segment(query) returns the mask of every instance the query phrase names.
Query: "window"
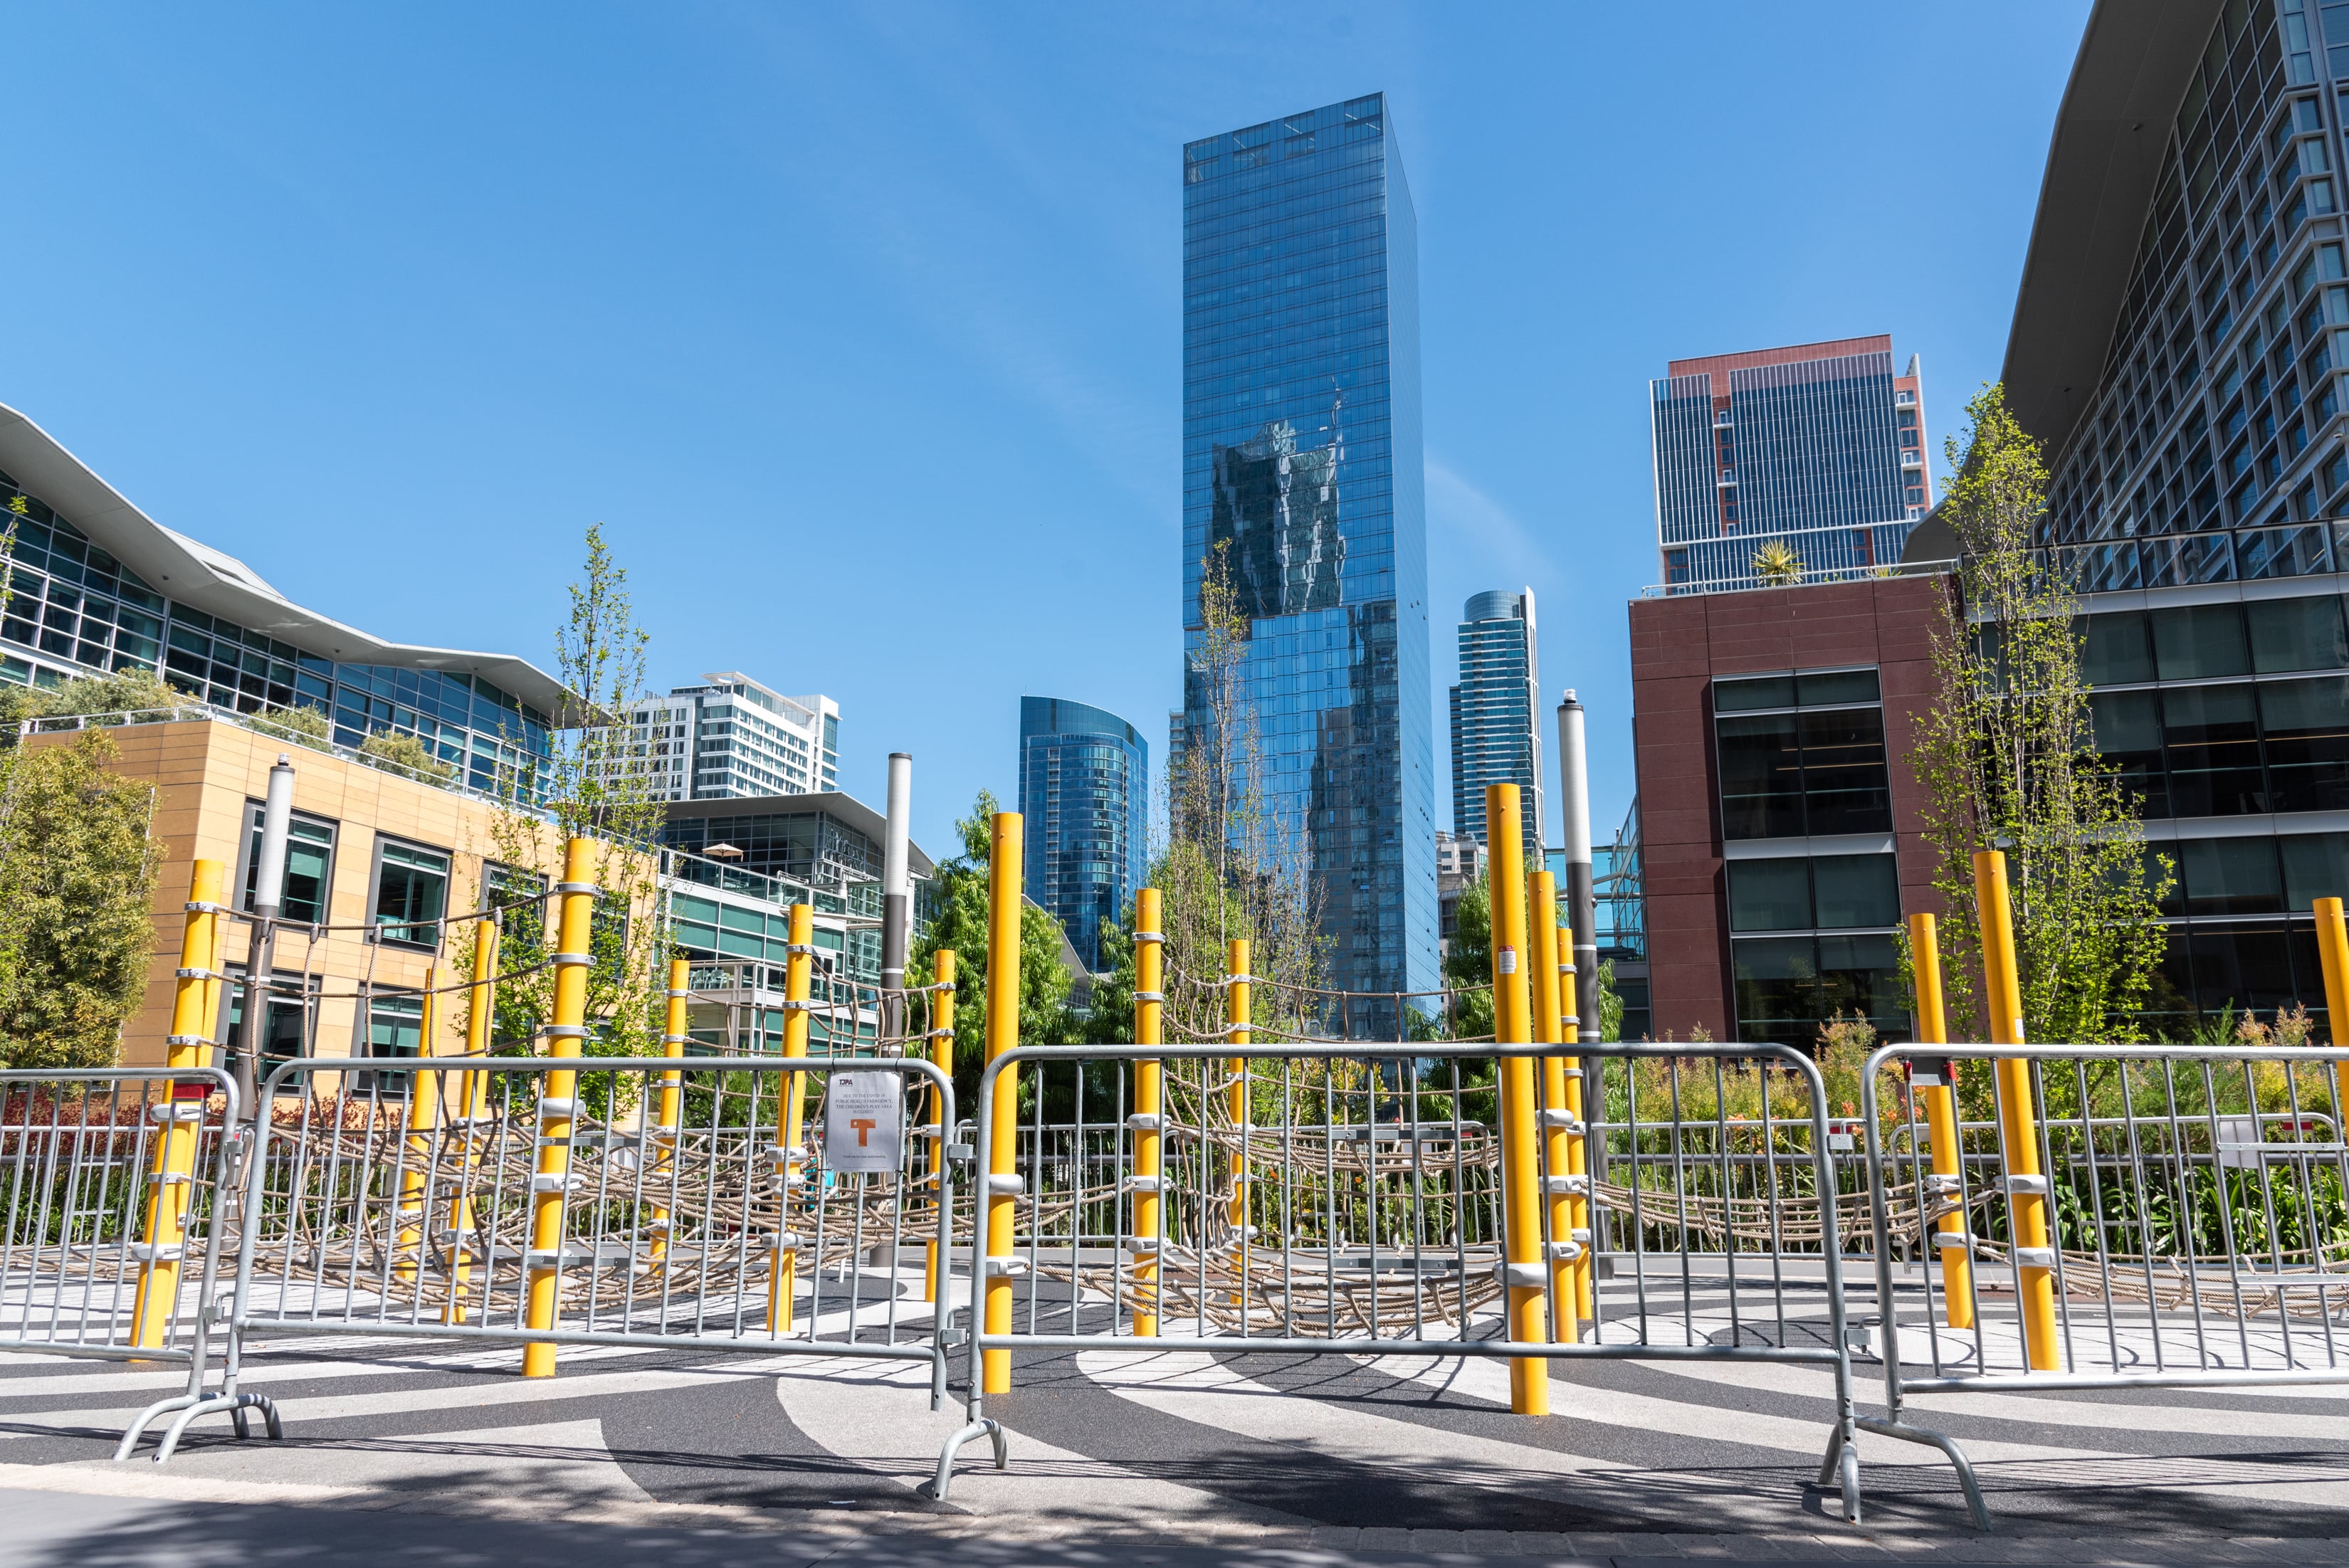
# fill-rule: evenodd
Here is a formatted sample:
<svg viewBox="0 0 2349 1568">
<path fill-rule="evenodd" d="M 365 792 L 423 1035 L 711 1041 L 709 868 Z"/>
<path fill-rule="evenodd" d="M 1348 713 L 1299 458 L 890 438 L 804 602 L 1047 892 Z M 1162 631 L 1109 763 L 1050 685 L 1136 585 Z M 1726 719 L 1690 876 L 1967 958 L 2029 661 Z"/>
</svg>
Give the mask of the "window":
<svg viewBox="0 0 2349 1568">
<path fill-rule="evenodd" d="M 2310 670 L 2349 668 L 2349 637 L 2344 634 L 2340 600 L 2329 594 L 2257 603 L 2249 607 L 2248 620 L 2253 667 L 2261 674 Z"/>
<path fill-rule="evenodd" d="M 2168 689 L 2160 693 L 2173 813 L 2179 816 L 2237 815 L 2267 810 L 2252 689 L 2245 686 Z"/>
<path fill-rule="evenodd" d="M 329 820 L 295 812 L 289 819 L 279 917 L 291 922 L 316 925 L 326 922 L 336 825 Z M 248 830 L 243 854 L 241 909 L 251 911 L 257 884 L 264 806 L 262 802 L 248 801 Z"/>
<path fill-rule="evenodd" d="M 2239 605 L 2230 603 L 2158 609 L 2151 613 L 2152 633 L 2160 677 L 2165 680 L 2205 678 L 2249 674 L 2250 665 Z"/>
<path fill-rule="evenodd" d="M 440 941 L 440 920 L 445 910 L 450 861 L 448 853 L 379 839 L 372 921 L 382 941 L 434 948 Z"/>
<path fill-rule="evenodd" d="M 2155 679 L 2152 650 L 2145 617 L 2141 611 L 2086 616 L 2083 635 L 2082 676 L 2093 686 L 2142 683 Z"/>
<path fill-rule="evenodd" d="M 1793 931 L 1809 929 L 1846 930 L 1898 926 L 1900 917 L 1894 857 L 1884 853 L 1730 861 L 1726 868 L 1732 932 Z"/>
<path fill-rule="evenodd" d="M 2333 677 L 2261 683 L 2259 701 L 2269 776 L 2268 810 L 2279 811 L 2349 810 L 2349 677 Z"/>
<path fill-rule="evenodd" d="M 423 997 L 414 995 L 369 992 L 362 999 L 367 1019 L 364 1048 L 353 1054 L 398 1059 L 412 1059 L 419 1056 L 422 1041 Z M 354 1075 L 358 1093 L 379 1095 L 388 1099 L 405 1099 L 412 1075 L 360 1072 Z"/>
<path fill-rule="evenodd" d="M 1889 830 L 1889 795 L 1877 671 L 1867 669 L 1793 674 L 1716 681 L 1713 688 L 1724 837 L 1734 840 Z"/>
</svg>

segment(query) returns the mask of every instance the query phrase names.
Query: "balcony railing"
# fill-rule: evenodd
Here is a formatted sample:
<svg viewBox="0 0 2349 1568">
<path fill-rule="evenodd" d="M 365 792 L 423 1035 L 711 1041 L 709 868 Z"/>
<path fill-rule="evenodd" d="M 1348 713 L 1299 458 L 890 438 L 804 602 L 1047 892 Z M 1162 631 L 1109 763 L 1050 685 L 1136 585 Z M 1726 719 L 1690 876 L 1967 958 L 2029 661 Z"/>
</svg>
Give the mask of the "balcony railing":
<svg viewBox="0 0 2349 1568">
<path fill-rule="evenodd" d="M 1734 577 L 1699 579 L 1645 586 L 1639 596 L 1644 600 L 1695 594 L 1780 589 L 1899 577 L 1940 575 L 1954 572 L 1959 563 L 1953 559 L 1925 562 L 1841 567 L 1803 568 L 1798 578 L 1791 582 L 1761 583 L 1750 570 Z"/>
</svg>

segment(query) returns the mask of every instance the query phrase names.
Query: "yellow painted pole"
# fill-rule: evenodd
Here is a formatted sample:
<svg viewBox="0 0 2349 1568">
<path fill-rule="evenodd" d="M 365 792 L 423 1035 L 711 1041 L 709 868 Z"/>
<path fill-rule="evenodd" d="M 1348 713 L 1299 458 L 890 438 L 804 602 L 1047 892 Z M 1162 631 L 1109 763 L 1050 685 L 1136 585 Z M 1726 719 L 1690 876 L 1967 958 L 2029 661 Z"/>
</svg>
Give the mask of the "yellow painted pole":
<svg viewBox="0 0 2349 1568">
<path fill-rule="evenodd" d="M 1539 1253 L 1541 1223 L 1537 1145 L 1534 1062 L 1528 1056 L 1498 1058 L 1504 1160 L 1505 1241 L 1510 1336 L 1520 1344 L 1547 1339 L 1546 1304 Z M 1527 922 L 1518 786 L 1498 783 L 1486 788 L 1486 819 L 1491 851 L 1492 969 L 1496 1041 L 1504 1046 L 1533 1043 L 1527 973 Z M 1543 1359 L 1514 1357 L 1511 1361 L 1512 1408 L 1516 1414 L 1547 1414 L 1547 1373 Z"/>
<path fill-rule="evenodd" d="M 487 1074 L 470 1072 L 454 1077 L 450 1116 L 460 1133 L 460 1166 L 450 1190 L 448 1218 L 450 1288 L 443 1320 L 452 1324 L 465 1323 L 471 1274 L 469 1242 L 474 1229 L 471 1191 L 478 1147 L 476 1124 L 484 1105 L 488 1088 Z M 475 944 L 470 985 L 465 1054 L 474 1059 L 487 1057 L 493 1035 L 494 983 L 501 928 L 493 919 L 475 921 Z"/>
<path fill-rule="evenodd" d="M 1161 1206 L 1163 1130 L 1163 1066 L 1157 1059 L 1136 1060 L 1133 1083 L 1133 1234 L 1138 1245 L 1134 1255 L 1133 1330 L 1136 1336 L 1156 1337 L 1159 1326 Z M 1162 1044 L 1164 986 L 1164 943 L 1160 890 L 1144 888 L 1136 892 L 1134 1040 L 1138 1047 Z"/>
<path fill-rule="evenodd" d="M 2349 1035 L 2349 928 L 2344 928 L 2344 901 L 2339 898 L 2322 898 L 2314 902 L 2316 934 L 2327 1004 L 2329 1038 L 2338 1047 Z M 2342 1136 L 2340 1129 L 2349 1129 L 2349 1062 L 2335 1066 L 2335 1106 L 2336 1140 Z"/>
<path fill-rule="evenodd" d="M 178 1302 L 181 1265 L 205 1099 L 180 1099 L 175 1083 L 168 1088 L 161 1113 L 168 1116 L 151 1172 L 142 1226 L 143 1250 L 134 1304 L 133 1346 L 158 1349 L 168 1344 Z M 212 1044 L 208 1002 L 215 994 L 205 971 L 217 968 L 219 912 L 226 878 L 222 861 L 206 859 L 193 861 L 166 1064 L 174 1069 L 203 1068 L 206 1049 Z"/>
<path fill-rule="evenodd" d="M 2013 1191 L 2011 1232 L 2019 1255 L 2030 1250 L 2050 1256 L 2047 1178 L 2041 1167 L 2029 1061 L 2002 1058 L 1996 1065 L 2010 1188 Z M 2005 857 L 2002 851 L 1983 851 L 1972 856 L 1976 891 L 1982 928 L 1985 981 L 1992 1044 L 2005 1046 L 2025 1045 Z M 2034 1370 L 2060 1370 L 2052 1267 L 2031 1264 L 2018 1266 L 2021 1317 L 2030 1367 Z"/>
<path fill-rule="evenodd" d="M 575 1122 L 576 1070 L 558 1069 L 543 1074 L 540 1103 L 540 1148 L 532 1188 L 533 1206 L 530 1253 L 524 1260 L 528 1284 L 526 1327 L 538 1332 L 552 1331 L 557 1316 L 562 1279 L 560 1259 L 564 1236 L 571 1138 Z M 545 1030 L 551 1057 L 571 1060 L 582 1055 L 592 940 L 594 842 L 586 838 L 572 838 L 565 844 L 564 881 L 559 887 L 558 947 L 549 959 L 554 966 L 553 1019 Z M 527 1377 L 552 1377 L 556 1370 L 556 1345 L 540 1340 L 525 1346 L 523 1375 Z"/>
<path fill-rule="evenodd" d="M 444 974 L 441 965 L 428 966 L 419 1027 L 417 1071 L 410 1076 L 405 1154 L 396 1213 L 397 1232 L 394 1275 L 403 1283 L 413 1284 L 419 1278 L 426 1224 L 429 1181 L 440 1122 L 440 1099 L 438 1076 L 423 1068 L 426 1061 L 438 1056 L 437 1033 L 440 1016 L 439 989 Z"/>
<path fill-rule="evenodd" d="M 1562 1056 L 1553 1059 L 1555 1071 L 1563 1083 L 1563 1106 L 1571 1128 L 1567 1135 L 1566 1174 L 1579 1180 L 1578 1191 L 1569 1191 L 1566 1203 L 1570 1232 L 1583 1248 L 1571 1265 L 1573 1311 L 1577 1314 L 1577 1337 L 1583 1324 L 1596 1326 L 1594 1248 L 1596 1233 L 1592 1221 L 1593 1196 L 1588 1185 L 1591 1166 L 1584 1109 L 1586 1096 L 1584 1075 L 1599 1058 L 1587 1055 L 1575 1061 Z M 1572 995 L 1577 972 L 1571 927 L 1557 926 L 1556 943 L 1560 960 L 1555 966 L 1561 999 L 1560 1044 L 1574 1045 L 1578 1030 L 1578 1018 L 1564 1011 L 1564 999 Z"/>
<path fill-rule="evenodd" d="M 1922 912 L 1909 918 L 1919 1041 L 1930 1045 L 1945 1045 L 1947 1034 L 1935 915 Z M 1954 1061 L 1943 1058 L 1949 1083 L 1915 1090 L 1923 1100 L 1928 1121 L 1932 1171 L 1951 1194 L 1960 1191 L 1961 1158 Z M 1973 1326 L 1970 1242 L 1936 1248 L 1941 1270 L 1947 1326 L 1963 1330 Z M 1938 1233 L 1964 1237 L 1967 1232 L 1967 1214 L 1954 1212 L 1935 1222 Z"/>
<path fill-rule="evenodd" d="M 1564 1044 L 1558 960 L 1559 950 L 1555 876 L 1545 869 L 1528 876 L 1529 940 L 1528 965 L 1536 1042 L 1552 1047 Z M 1553 1340 L 1575 1341 L 1579 1332 L 1573 1286 L 1577 1257 L 1569 1193 L 1559 1181 L 1546 1191 L 1551 1301 L 1560 1309 L 1552 1315 L 1550 1328 Z M 1568 1115 L 1566 1109 L 1566 1062 L 1560 1054 L 1542 1057 L 1542 1171 L 1547 1180 L 1568 1174 Z"/>
<path fill-rule="evenodd" d="M 649 1260 L 656 1268 L 663 1264 L 669 1247 L 673 1216 L 666 1202 L 681 1131 L 682 1073 L 673 1070 L 663 1073 L 657 1101 L 656 1122 L 646 1150 L 645 1176 L 654 1193 L 650 1214 Z M 681 1060 L 688 1045 L 690 960 L 673 955 L 668 969 L 662 1044 L 664 1057 Z"/>
<path fill-rule="evenodd" d="M 951 1078 L 953 1068 L 957 954 L 949 948 L 936 952 L 930 1010 L 929 1042 L 932 1063 Z M 943 1147 L 954 1130 L 945 1125 L 946 1108 L 944 1092 L 933 1085 L 929 1121 L 936 1130 L 929 1138 L 929 1170 L 939 1203 L 946 1202 L 948 1189 Z M 934 1233 L 926 1243 L 925 1302 L 936 1304 L 941 1265 L 936 1237 Z"/>
<path fill-rule="evenodd" d="M 1020 877 L 1023 860 L 1023 820 L 1019 813 L 998 812 L 992 819 L 989 938 L 986 1023 L 986 1057 L 989 1064 L 1019 1045 L 1021 916 Z M 989 1335 L 1009 1334 L 1012 1329 L 1013 1298 L 1011 1276 L 997 1269 L 1009 1267 L 1013 1251 L 1016 1181 L 997 1181 L 998 1177 L 1013 1177 L 1016 1168 L 1017 1068 L 1001 1071 L 994 1085 L 989 1130 L 989 1161 L 985 1181 L 985 1236 L 980 1267 L 985 1276 L 983 1329 Z M 988 1348 L 982 1355 L 982 1394 L 1008 1393 L 1010 1382 L 1009 1351 Z"/>
<path fill-rule="evenodd" d="M 769 1315 L 771 1336 L 788 1334 L 794 1327 L 799 1238 L 793 1230 L 799 1191 L 806 1181 L 802 1148 L 804 1119 L 804 1072 L 793 1071 L 785 1076 L 780 1130 L 781 1192 L 778 1202 L 778 1229 L 774 1261 L 771 1273 Z M 790 907 L 782 1052 L 786 1059 L 803 1058 L 808 1055 L 810 999 L 812 987 L 813 958 L 812 907 L 797 903 Z M 758 1028 L 763 1044 L 763 1019 Z"/>
<path fill-rule="evenodd" d="M 1243 1253 L 1247 1251 L 1248 1213 L 1247 1057 L 1235 1056 L 1227 1059 L 1226 1112 L 1237 1140 L 1229 1156 L 1227 1177 L 1233 1186 L 1226 1217 Z M 1231 939 L 1227 944 L 1226 970 L 1226 1037 L 1229 1044 L 1243 1047 L 1251 1044 L 1251 987 L 1248 969 L 1252 946 L 1247 939 Z"/>
</svg>

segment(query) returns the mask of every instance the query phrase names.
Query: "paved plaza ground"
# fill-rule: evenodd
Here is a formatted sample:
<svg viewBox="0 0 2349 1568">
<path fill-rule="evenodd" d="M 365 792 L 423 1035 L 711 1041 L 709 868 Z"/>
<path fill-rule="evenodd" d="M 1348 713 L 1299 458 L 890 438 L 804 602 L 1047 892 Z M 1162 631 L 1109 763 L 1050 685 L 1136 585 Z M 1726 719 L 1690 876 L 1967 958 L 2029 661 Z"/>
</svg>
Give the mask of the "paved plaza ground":
<svg viewBox="0 0 2349 1568">
<path fill-rule="evenodd" d="M 251 1354 L 246 1384 L 280 1402 L 286 1439 L 235 1440 L 223 1418 L 204 1421 L 167 1467 L 108 1458 L 128 1416 L 184 1380 L 173 1368 L 27 1356 L 0 1357 L 0 1565 L 380 1563 L 600 1568 L 606 1563 L 1277 1564 L 1922 1560 L 1944 1563 L 2349 1563 L 2349 1389 L 1967 1394 L 1920 1398 L 1919 1417 L 1962 1439 L 1978 1466 L 1999 1530 L 1972 1532 L 1950 1469 L 1930 1449 L 1863 1437 L 1867 1519 L 1849 1526 L 1814 1482 L 1833 1408 L 1826 1373 L 1775 1365 L 1576 1361 L 1554 1366 L 1550 1418 L 1511 1416 L 1504 1365 L 1247 1354 L 1021 1352 L 1011 1394 L 990 1404 L 1010 1431 L 1010 1469 L 995 1472 L 974 1446 L 943 1504 L 926 1495 L 936 1451 L 959 1410 L 930 1411 L 925 1369 L 864 1361 L 566 1347 L 557 1378 L 523 1381 L 513 1347 L 284 1337 Z"/>
</svg>

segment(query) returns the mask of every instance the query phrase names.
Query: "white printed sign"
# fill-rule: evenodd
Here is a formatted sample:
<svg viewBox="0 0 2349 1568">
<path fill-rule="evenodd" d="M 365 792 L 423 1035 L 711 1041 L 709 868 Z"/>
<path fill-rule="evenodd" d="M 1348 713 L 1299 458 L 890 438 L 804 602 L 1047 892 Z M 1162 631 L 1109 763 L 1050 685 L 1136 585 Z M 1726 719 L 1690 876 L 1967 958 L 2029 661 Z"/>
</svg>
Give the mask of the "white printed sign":
<svg viewBox="0 0 2349 1568">
<path fill-rule="evenodd" d="M 824 1092 L 824 1163 L 830 1171 L 846 1173 L 885 1173 L 898 1171 L 902 1159 L 904 1134 L 903 1078 L 895 1072 L 832 1073 Z"/>
</svg>

